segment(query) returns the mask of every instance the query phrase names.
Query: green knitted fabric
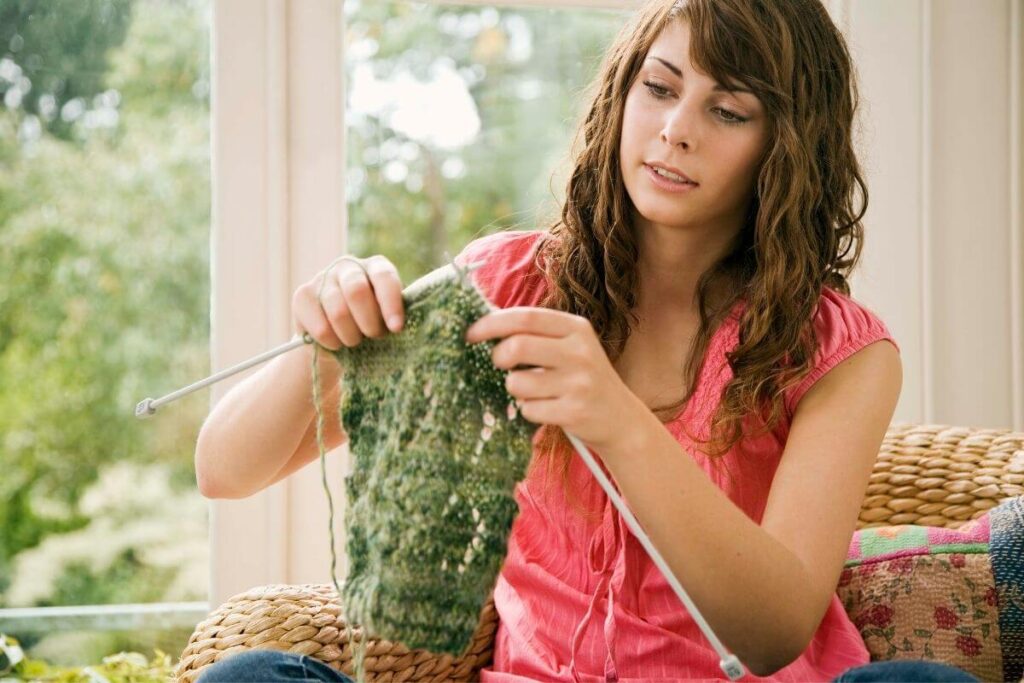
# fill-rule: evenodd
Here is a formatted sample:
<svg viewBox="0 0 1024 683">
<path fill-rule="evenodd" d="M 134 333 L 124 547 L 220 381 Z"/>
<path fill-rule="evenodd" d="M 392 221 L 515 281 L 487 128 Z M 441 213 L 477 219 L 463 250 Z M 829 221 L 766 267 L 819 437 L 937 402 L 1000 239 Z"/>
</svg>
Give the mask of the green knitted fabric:
<svg viewBox="0 0 1024 683">
<path fill-rule="evenodd" d="M 469 642 L 506 554 L 507 538 L 518 507 L 513 495 L 515 484 L 523 479 L 531 453 L 531 439 L 535 426 L 519 416 L 504 383 L 505 372 L 494 367 L 490 355 L 494 340 L 468 346 L 463 337 L 468 326 L 492 308 L 463 271 L 453 265 L 450 276 L 403 294 L 406 322 L 402 331 L 377 339 L 368 338 L 354 348 L 344 347 L 333 353 L 343 370 L 340 418 L 348 435 L 355 466 L 345 481 L 347 497 L 345 518 L 349 572 L 340 590 L 345 617 L 367 633 L 438 653 L 462 654 Z"/>
</svg>

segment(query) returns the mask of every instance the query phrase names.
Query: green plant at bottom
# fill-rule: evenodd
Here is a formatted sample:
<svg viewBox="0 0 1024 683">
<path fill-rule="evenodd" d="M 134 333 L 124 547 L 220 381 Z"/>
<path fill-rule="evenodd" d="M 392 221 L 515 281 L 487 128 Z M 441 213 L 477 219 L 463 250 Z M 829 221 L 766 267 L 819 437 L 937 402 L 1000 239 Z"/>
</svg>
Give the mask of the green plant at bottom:
<svg viewBox="0 0 1024 683">
<path fill-rule="evenodd" d="M 63 683 L 167 683 L 173 680 L 173 665 L 170 656 L 155 648 L 153 658 L 148 660 L 145 655 L 135 652 L 122 652 L 104 657 L 101 664 L 78 667 L 53 666 L 43 661 L 26 658 L 17 640 L 0 633 L 0 683 L 11 681 L 33 681 Z"/>
</svg>

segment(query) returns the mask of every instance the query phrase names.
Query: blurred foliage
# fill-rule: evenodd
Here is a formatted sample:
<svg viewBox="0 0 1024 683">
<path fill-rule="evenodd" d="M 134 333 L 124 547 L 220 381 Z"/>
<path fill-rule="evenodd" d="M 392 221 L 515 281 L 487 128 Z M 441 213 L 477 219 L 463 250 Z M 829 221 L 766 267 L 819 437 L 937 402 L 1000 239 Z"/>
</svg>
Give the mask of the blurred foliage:
<svg viewBox="0 0 1024 683">
<path fill-rule="evenodd" d="M 421 3 L 350 0 L 345 5 L 347 26 L 345 59 L 348 89 L 347 178 L 349 209 L 349 251 L 361 255 L 381 253 L 392 259 L 407 283 L 445 262 L 478 235 L 506 228 L 533 229 L 546 227 L 556 215 L 564 189 L 571 139 L 586 102 L 585 91 L 597 70 L 604 50 L 629 13 L 605 10 L 500 8 Z M 416 116 L 439 125 L 468 106 L 475 111 L 480 131 L 470 138 L 446 142 L 415 134 L 409 119 Z M 443 85 L 448 74 L 458 74 L 470 102 L 460 107 L 457 88 Z M 380 92 L 387 92 L 379 106 L 365 112 L 356 99 L 377 100 Z M 411 82 L 433 85 L 436 98 L 429 88 L 413 92 Z M 417 97 L 431 98 L 429 104 L 416 102 Z"/>
<path fill-rule="evenodd" d="M 132 412 L 141 397 L 181 386 L 209 372 L 209 35 L 207 2 L 198 0 L 70 1 L 0 0 L 0 92 L 5 93 L 0 125 L 0 309 L 0 604 L 8 607 L 8 589 L 16 580 L 16 558 L 46 540 L 82 532 L 97 521 L 81 509 L 82 496 L 117 462 L 147 466 L 173 490 L 187 490 L 198 500 L 191 463 L 194 441 L 207 406 L 203 400 L 183 402 L 159 421 L 141 423 Z M 184 599 L 167 593 L 176 572 L 142 563 L 137 553 L 124 548 L 112 562 L 88 572 L 70 556 L 54 575 L 51 595 L 34 600 L 32 605 Z M 48 119 L 39 101 L 48 94 L 75 107 L 59 105 L 60 116 Z M 117 537 L 128 522 L 107 529 Z M 115 507 L 98 512 L 113 519 Z M 206 594 L 202 584 L 193 593 Z"/>
<path fill-rule="evenodd" d="M 170 656 L 158 649 L 154 649 L 154 656 L 150 659 L 138 652 L 122 652 L 104 657 L 101 663 L 85 667 L 53 665 L 45 661 L 26 657 L 17 640 L 0 633 L 0 675 L 5 679 L 36 681 L 43 683 L 96 683 L 101 680 L 110 683 L 167 683 L 173 680 L 173 663 Z"/>
<path fill-rule="evenodd" d="M 20 77 L 13 82 L 0 82 L 0 95 L 9 106 L 16 100 L 26 112 L 36 115 L 44 121 L 49 132 L 63 138 L 69 135 L 74 120 L 61 115 L 73 113 L 77 106 L 65 111 L 64 106 L 81 99 L 89 100 L 101 91 L 107 69 L 110 50 L 123 42 L 130 20 L 131 0 L 1 0 L 0 5 L 0 49 L 19 69 Z"/>
</svg>

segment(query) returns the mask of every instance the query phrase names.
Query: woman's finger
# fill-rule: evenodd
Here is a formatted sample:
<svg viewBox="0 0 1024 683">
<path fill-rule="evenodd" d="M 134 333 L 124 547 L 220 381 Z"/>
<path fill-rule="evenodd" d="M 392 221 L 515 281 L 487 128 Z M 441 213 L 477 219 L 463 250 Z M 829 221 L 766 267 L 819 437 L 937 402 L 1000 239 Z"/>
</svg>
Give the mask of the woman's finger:
<svg viewBox="0 0 1024 683">
<path fill-rule="evenodd" d="M 515 334 L 500 341 L 492 350 L 492 360 L 497 368 L 510 369 L 520 365 L 550 368 L 563 367 L 572 360 L 565 342 L 559 338 L 546 337 L 529 334 Z"/>
<path fill-rule="evenodd" d="M 589 325 L 585 318 L 572 314 L 542 307 L 518 306 L 492 311 L 475 322 L 467 329 L 466 338 L 467 343 L 476 343 L 486 339 L 507 337 L 519 333 L 529 333 L 549 337 L 564 337 L 585 331 Z"/>
<path fill-rule="evenodd" d="M 319 302 L 323 313 L 329 322 L 335 334 L 345 346 L 353 347 L 359 344 L 364 336 L 361 332 L 351 314 L 346 299 L 338 286 L 327 283 L 321 293 Z"/>
<path fill-rule="evenodd" d="M 569 423 L 564 409 L 563 402 L 557 399 L 537 399 L 522 401 L 518 408 L 520 415 L 528 421 L 537 424 L 548 424 L 558 426 L 563 426 Z"/>
<path fill-rule="evenodd" d="M 319 345 L 332 350 L 337 350 L 343 343 L 335 332 L 319 304 L 314 290 L 308 286 L 298 288 L 293 296 L 292 307 L 296 330 L 299 334 L 308 333 Z"/>
<path fill-rule="evenodd" d="M 529 369 L 512 371 L 506 375 L 505 384 L 509 392 L 519 401 L 529 401 L 545 399 L 556 399 L 560 394 L 559 388 L 560 374 L 557 370 L 553 370 L 542 368 L 531 368 Z"/>
<path fill-rule="evenodd" d="M 402 327 L 404 320 L 404 309 L 401 280 L 396 267 L 386 258 L 382 256 L 372 256 L 364 262 L 383 319 L 388 329 L 392 332 L 398 332 Z"/>
<path fill-rule="evenodd" d="M 336 269 L 336 277 L 338 285 L 345 299 L 346 304 L 361 333 L 367 337 L 378 338 L 386 334 L 386 329 L 373 287 L 366 271 L 357 264 L 347 260 L 341 260 Z"/>
</svg>

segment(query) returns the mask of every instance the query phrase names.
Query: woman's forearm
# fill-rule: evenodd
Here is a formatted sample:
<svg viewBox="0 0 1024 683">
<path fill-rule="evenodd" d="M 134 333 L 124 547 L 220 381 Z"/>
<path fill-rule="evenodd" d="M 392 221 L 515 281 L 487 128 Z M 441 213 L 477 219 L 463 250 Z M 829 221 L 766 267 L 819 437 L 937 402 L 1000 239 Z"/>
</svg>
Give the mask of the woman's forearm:
<svg viewBox="0 0 1024 683">
<path fill-rule="evenodd" d="M 197 441 L 195 463 L 198 486 L 203 495 L 212 498 L 243 498 L 257 492 L 269 484 L 294 454 L 315 416 L 312 394 L 312 346 L 304 346 L 275 358 L 235 386 L 218 401 L 201 428 Z M 321 350 L 319 368 L 321 396 L 325 396 L 338 382 L 339 369 L 335 358 Z"/>
<path fill-rule="evenodd" d="M 629 507 L 716 635 L 756 675 L 767 675 L 793 659 L 800 653 L 805 626 L 807 577 L 800 560 L 752 520 L 709 480 L 678 442 L 651 414 L 650 423 L 632 430 L 636 438 L 625 453 L 606 453 L 602 457 Z"/>
</svg>

